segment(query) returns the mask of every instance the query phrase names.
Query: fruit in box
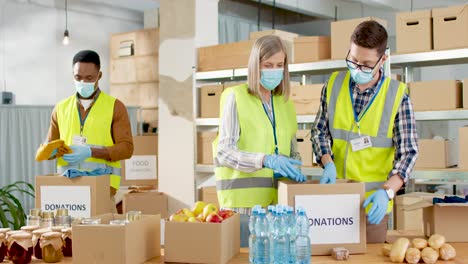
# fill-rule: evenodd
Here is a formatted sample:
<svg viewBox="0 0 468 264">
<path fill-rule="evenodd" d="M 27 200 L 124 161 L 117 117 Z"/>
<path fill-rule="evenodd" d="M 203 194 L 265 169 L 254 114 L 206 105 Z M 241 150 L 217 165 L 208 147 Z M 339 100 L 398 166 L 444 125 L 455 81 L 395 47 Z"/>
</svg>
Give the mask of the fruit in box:
<svg viewBox="0 0 468 264">
<path fill-rule="evenodd" d="M 214 213 L 209 214 L 206 219 L 206 222 L 217 223 L 221 223 L 223 220 L 223 218 L 219 215 L 218 214 L 213 212 Z"/>
<path fill-rule="evenodd" d="M 197 201 L 193 207 L 192 206 L 192 211 L 195 216 L 197 216 L 202 213 L 204 208 L 206 205 L 206 203 L 202 201 Z"/>
<path fill-rule="evenodd" d="M 204 222 L 200 219 L 195 217 L 190 217 L 188 220 L 188 222 Z"/>
<path fill-rule="evenodd" d="M 228 218 L 234 215 L 234 212 L 230 210 L 222 210 L 218 213 L 223 219 L 223 220 Z"/>
<path fill-rule="evenodd" d="M 175 213 L 176 214 L 172 214 L 169 219 L 170 221 L 179 222 L 187 222 L 189 218 L 189 217 L 186 216 L 186 215 Z"/>
<path fill-rule="evenodd" d="M 206 222 L 207 217 L 212 213 L 218 213 L 218 207 L 217 209 L 216 205 L 212 204 L 208 204 L 204 207 L 203 212 L 203 217 L 205 220 Z"/>
</svg>

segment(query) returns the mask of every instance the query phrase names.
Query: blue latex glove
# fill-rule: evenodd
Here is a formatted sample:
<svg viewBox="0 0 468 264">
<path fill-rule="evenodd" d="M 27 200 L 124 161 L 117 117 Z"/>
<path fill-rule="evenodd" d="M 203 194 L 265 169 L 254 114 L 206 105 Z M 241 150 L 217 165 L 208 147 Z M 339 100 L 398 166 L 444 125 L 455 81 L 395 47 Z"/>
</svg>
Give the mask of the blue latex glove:
<svg viewBox="0 0 468 264">
<path fill-rule="evenodd" d="M 264 159 L 264 167 L 269 168 L 274 170 L 274 172 L 279 174 L 285 177 L 288 177 L 296 181 L 301 182 L 305 181 L 305 177 L 300 170 L 295 166 L 301 166 L 303 162 L 293 159 L 289 158 L 285 156 L 279 155 L 266 155 Z"/>
<path fill-rule="evenodd" d="M 63 159 L 67 162 L 72 164 L 81 162 L 90 157 L 91 157 L 91 149 L 89 146 L 85 145 L 86 146 L 78 145 L 73 145 L 69 147 L 72 149 L 73 153 L 69 154 L 65 154 L 63 155 Z"/>
<path fill-rule="evenodd" d="M 371 209 L 369 210 L 368 215 L 368 220 L 370 224 L 380 224 L 380 223 L 386 214 L 388 207 L 389 198 L 385 190 L 381 189 L 380 189 L 370 195 L 365 201 L 363 205 L 364 209 L 365 208 L 371 203 L 372 203 Z"/>
<path fill-rule="evenodd" d="M 328 162 L 324 167 L 324 171 L 322 176 L 320 180 L 320 184 L 335 184 L 336 182 L 337 173 L 336 172 L 336 167 L 334 163 L 335 162 Z"/>
</svg>

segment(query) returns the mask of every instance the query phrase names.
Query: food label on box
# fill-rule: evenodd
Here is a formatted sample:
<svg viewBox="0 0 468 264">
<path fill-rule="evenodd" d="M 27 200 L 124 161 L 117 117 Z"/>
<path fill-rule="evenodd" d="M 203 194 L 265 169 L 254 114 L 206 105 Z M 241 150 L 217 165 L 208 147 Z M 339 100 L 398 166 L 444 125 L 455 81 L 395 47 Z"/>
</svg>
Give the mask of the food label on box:
<svg viewBox="0 0 468 264">
<path fill-rule="evenodd" d="M 156 155 L 134 155 L 129 159 L 125 161 L 125 180 L 153 180 L 157 178 L 157 167 L 156 163 L 157 157 Z"/>
<path fill-rule="evenodd" d="M 45 211 L 56 211 L 57 209 L 64 208 L 68 209 L 69 214 L 73 217 L 91 217 L 91 186 L 40 186 L 41 201 L 41 209 Z"/>
<path fill-rule="evenodd" d="M 295 205 L 297 209 L 300 206 L 304 208 L 309 219 L 310 228 L 309 235 L 312 244 L 335 244 L 360 243 L 360 194 L 337 194 L 335 195 L 295 195 Z"/>
</svg>

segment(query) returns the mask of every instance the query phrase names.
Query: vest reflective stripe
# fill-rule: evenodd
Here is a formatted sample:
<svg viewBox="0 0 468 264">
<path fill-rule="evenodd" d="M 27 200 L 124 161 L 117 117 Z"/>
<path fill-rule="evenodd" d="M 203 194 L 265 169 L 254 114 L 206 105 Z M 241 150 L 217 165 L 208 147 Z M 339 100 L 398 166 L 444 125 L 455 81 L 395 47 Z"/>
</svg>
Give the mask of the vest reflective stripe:
<svg viewBox="0 0 468 264">
<path fill-rule="evenodd" d="M 253 177 L 251 178 L 230 179 L 224 180 L 218 180 L 216 183 L 217 190 L 229 190 L 233 189 L 254 188 L 270 188 L 274 187 L 274 183 L 272 179 L 270 178 L 257 177 Z"/>
<path fill-rule="evenodd" d="M 104 92 L 100 91 L 94 104 L 90 110 L 83 127 L 83 136 L 87 138 L 87 143 L 90 147 L 97 148 L 102 148 L 114 145 L 111 132 L 111 128 L 113 117 L 115 98 L 108 95 Z M 73 136 L 80 135 L 80 120 L 77 107 L 78 102 L 76 95 L 72 95 L 64 100 L 57 104 L 56 110 L 57 114 L 57 118 L 60 134 L 60 139 L 64 140 L 67 145 L 72 145 Z M 113 188 L 118 189 L 120 185 L 120 161 L 113 162 L 91 157 L 78 164 L 69 164 L 61 158 L 57 158 L 57 171 L 62 173 L 68 169 L 76 169 L 89 171 L 99 168 L 111 168 L 113 173 L 110 176 L 110 184 Z"/>
<path fill-rule="evenodd" d="M 331 75 L 327 87 L 327 102 L 329 117 L 329 128 L 333 141 L 332 150 L 334 154 L 334 159 L 337 168 L 338 178 L 345 178 L 366 183 L 366 197 L 382 186 L 386 180 L 393 166 L 394 156 L 393 134 L 394 122 L 397 112 L 406 91 L 406 85 L 389 78 L 384 79 L 381 88 L 369 110 L 360 122 L 360 129 L 361 135 L 366 135 L 370 136 L 372 144 L 371 148 L 366 149 L 354 152 L 351 149 L 350 141 L 360 137 L 354 119 L 353 107 L 349 93 L 349 83 L 350 77 L 349 72 L 336 72 Z M 389 201 L 388 213 L 392 210 L 393 205 L 393 201 Z"/>
<path fill-rule="evenodd" d="M 275 188 L 273 177 L 273 171 L 270 169 L 261 169 L 252 173 L 247 173 L 227 167 L 216 167 L 215 172 L 217 184 L 217 190 L 218 200 L 221 207 L 230 208 L 250 208 L 256 205 L 266 206 L 275 203 L 277 199 L 277 192 Z M 245 84 L 226 89 L 222 94 L 221 99 L 220 109 L 224 109 L 224 104 L 227 96 L 234 92 L 241 134 L 237 146 L 239 150 L 254 153 L 274 154 L 275 145 L 274 142 L 273 130 L 269 119 L 265 113 L 260 99 L 248 93 L 248 86 Z M 291 140 L 295 136 L 297 129 L 297 125 L 296 116 L 293 104 L 290 100 L 285 102 L 283 96 L 273 96 L 273 100 L 276 120 L 276 128 L 279 153 L 288 156 L 290 155 Z M 218 137 L 213 143 L 213 155 L 216 157 Z M 222 118 L 224 110 L 219 112 Z M 223 129 L 221 124 L 219 130 Z"/>
</svg>

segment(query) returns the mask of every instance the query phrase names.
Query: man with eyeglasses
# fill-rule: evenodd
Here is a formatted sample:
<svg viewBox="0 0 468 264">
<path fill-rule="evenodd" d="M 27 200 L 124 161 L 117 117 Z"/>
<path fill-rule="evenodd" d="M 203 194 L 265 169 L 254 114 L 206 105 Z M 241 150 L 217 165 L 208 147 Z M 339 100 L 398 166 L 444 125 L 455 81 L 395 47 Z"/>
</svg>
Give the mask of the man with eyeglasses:
<svg viewBox="0 0 468 264">
<path fill-rule="evenodd" d="M 337 178 L 342 178 L 366 183 L 366 199 L 363 205 L 366 209 L 367 219 L 367 243 L 380 243 L 385 241 L 388 219 L 388 215 L 392 210 L 394 196 L 408 180 L 417 158 L 418 152 L 416 125 L 412 105 L 405 85 L 384 75 L 383 66 L 387 58 L 385 53 L 388 35 L 384 27 L 375 21 L 365 21 L 358 25 L 351 36 L 350 48 L 346 60 L 348 71 L 332 73 L 322 91 L 321 102 L 312 131 L 311 139 L 318 163 L 324 167 L 321 184 L 334 184 Z"/>
</svg>

